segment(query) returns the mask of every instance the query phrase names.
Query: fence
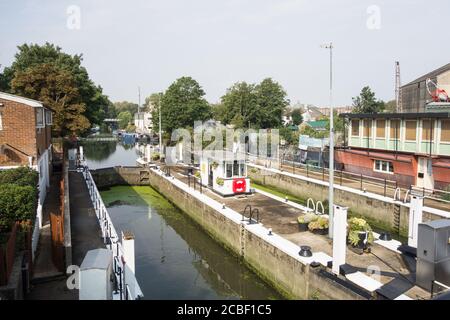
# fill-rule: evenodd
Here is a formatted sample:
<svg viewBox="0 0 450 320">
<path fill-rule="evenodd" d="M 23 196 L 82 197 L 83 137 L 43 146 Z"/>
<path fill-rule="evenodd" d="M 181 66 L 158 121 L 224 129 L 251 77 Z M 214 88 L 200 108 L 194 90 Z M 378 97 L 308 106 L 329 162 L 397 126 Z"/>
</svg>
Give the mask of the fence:
<svg viewBox="0 0 450 320">
<path fill-rule="evenodd" d="M 142 298 L 143 294 L 133 272 L 124 259 L 124 251 L 118 235 L 109 214 L 91 174 L 87 166 L 83 162 L 82 170 L 83 176 L 86 182 L 91 200 L 94 206 L 95 213 L 101 227 L 102 237 L 107 248 L 113 252 L 113 268 L 118 291 L 115 292 L 119 295 L 120 300 L 134 300 Z"/>
</svg>

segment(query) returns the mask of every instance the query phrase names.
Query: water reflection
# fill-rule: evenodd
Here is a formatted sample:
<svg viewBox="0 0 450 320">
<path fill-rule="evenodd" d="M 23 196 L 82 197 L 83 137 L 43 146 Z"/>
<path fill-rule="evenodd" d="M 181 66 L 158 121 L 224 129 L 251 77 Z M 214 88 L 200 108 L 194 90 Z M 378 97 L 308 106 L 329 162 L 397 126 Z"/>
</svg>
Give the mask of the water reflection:
<svg viewBox="0 0 450 320">
<path fill-rule="evenodd" d="M 87 140 L 80 143 L 83 147 L 86 160 L 90 169 L 96 169 L 115 166 L 135 166 L 139 153 L 135 147 L 135 143 L 130 144 L 114 141 L 91 141 Z"/>
<path fill-rule="evenodd" d="M 276 299 L 281 297 L 253 273 L 240 263 L 238 258 L 232 255 L 203 232 L 201 228 L 150 187 L 117 186 L 101 193 L 104 200 L 110 206 L 109 211 L 117 230 L 130 230 L 136 235 L 136 274 L 146 299 Z"/>
</svg>

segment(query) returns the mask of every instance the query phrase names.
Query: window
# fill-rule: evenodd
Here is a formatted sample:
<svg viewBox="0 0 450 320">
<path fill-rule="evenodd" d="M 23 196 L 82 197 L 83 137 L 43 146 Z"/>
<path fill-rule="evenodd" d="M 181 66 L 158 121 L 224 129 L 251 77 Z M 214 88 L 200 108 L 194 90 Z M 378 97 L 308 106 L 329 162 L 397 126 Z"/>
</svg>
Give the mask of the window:
<svg viewBox="0 0 450 320">
<path fill-rule="evenodd" d="M 405 139 L 408 140 L 412 141 L 416 141 L 416 129 L 417 127 L 415 119 L 414 121 L 407 121 L 405 122 L 406 130 L 406 134 Z"/>
<path fill-rule="evenodd" d="M 385 131 L 386 121 L 384 120 L 377 120 L 376 124 L 377 128 L 376 129 L 376 137 L 379 138 L 385 138 Z"/>
<path fill-rule="evenodd" d="M 400 137 L 400 121 L 398 120 L 391 120 L 390 123 L 390 139 L 399 139 Z"/>
<path fill-rule="evenodd" d="M 239 165 L 238 161 L 235 160 L 233 163 L 233 176 L 238 176 L 239 172 Z"/>
<path fill-rule="evenodd" d="M 450 120 L 442 120 L 441 125 L 441 141 L 444 142 L 450 142 Z"/>
<path fill-rule="evenodd" d="M 432 120 L 423 120 L 422 123 L 422 140 L 424 141 L 428 141 L 432 140 Z"/>
<path fill-rule="evenodd" d="M 359 122 L 361 121 L 357 120 L 352 120 L 351 124 L 352 128 L 352 136 L 359 136 Z"/>
<path fill-rule="evenodd" d="M 3 130 L 2 113 L 0 111 L 0 130 Z"/>
<path fill-rule="evenodd" d="M 230 178 L 232 177 L 232 173 L 233 165 L 231 163 L 227 163 L 226 166 L 226 178 Z"/>
<path fill-rule="evenodd" d="M 364 128 L 363 133 L 363 137 L 370 137 L 372 132 L 372 120 L 367 119 L 363 121 L 364 125 L 363 126 Z"/>
<path fill-rule="evenodd" d="M 375 160 L 374 163 L 374 171 L 376 171 L 386 173 L 393 173 L 394 171 L 393 167 L 393 163 L 389 161 L 377 160 Z"/>
<path fill-rule="evenodd" d="M 240 174 L 238 174 L 242 177 L 245 176 L 245 163 L 241 163 L 240 166 Z"/>
<path fill-rule="evenodd" d="M 42 108 L 36 108 L 36 126 L 37 128 L 41 128 L 45 127 L 44 116 L 44 109 Z"/>
<path fill-rule="evenodd" d="M 52 112 L 49 110 L 45 110 L 46 124 L 47 125 L 52 125 Z"/>
</svg>

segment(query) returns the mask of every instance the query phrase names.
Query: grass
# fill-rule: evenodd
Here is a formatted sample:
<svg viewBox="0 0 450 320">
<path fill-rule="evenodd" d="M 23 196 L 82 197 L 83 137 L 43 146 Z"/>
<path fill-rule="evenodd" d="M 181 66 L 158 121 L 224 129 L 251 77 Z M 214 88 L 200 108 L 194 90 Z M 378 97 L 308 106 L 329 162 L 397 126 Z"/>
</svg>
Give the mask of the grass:
<svg viewBox="0 0 450 320">
<path fill-rule="evenodd" d="M 307 204 L 307 200 L 293 195 L 291 194 L 284 193 L 274 188 L 266 186 L 261 185 L 252 180 L 250 185 L 256 189 L 270 193 L 276 196 L 284 198 L 288 197 L 289 201 L 291 201 L 302 205 L 306 205 Z"/>
</svg>

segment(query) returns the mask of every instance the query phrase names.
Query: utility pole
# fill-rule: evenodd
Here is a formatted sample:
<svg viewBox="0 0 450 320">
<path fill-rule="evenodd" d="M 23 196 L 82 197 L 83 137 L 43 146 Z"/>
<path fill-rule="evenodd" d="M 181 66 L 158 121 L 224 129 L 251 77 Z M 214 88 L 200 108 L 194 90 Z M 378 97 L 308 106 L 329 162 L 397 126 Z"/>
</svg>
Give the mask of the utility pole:
<svg viewBox="0 0 450 320">
<path fill-rule="evenodd" d="M 159 144 L 160 160 L 162 156 L 162 137 L 161 120 L 161 109 L 162 93 L 160 93 L 159 96 Z"/>
<path fill-rule="evenodd" d="M 141 101 L 140 88 L 138 85 L 138 114 L 140 113 Z"/>
<path fill-rule="evenodd" d="M 333 44 L 331 41 L 330 43 L 322 46 L 322 48 L 329 49 L 330 51 L 330 90 L 329 94 L 330 112 L 330 121 L 329 144 L 329 237 L 333 239 L 333 225 L 334 203 L 334 124 L 333 101 Z"/>
</svg>

